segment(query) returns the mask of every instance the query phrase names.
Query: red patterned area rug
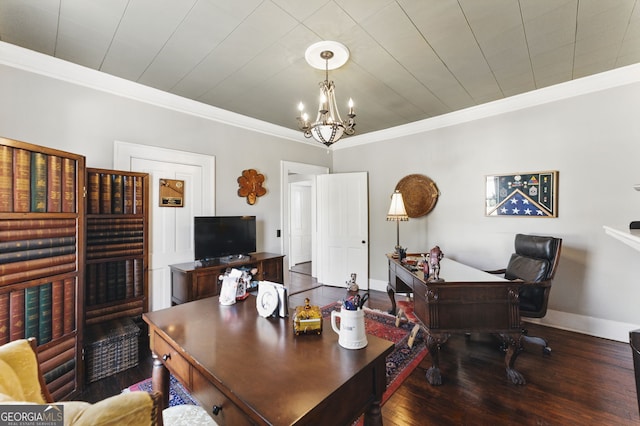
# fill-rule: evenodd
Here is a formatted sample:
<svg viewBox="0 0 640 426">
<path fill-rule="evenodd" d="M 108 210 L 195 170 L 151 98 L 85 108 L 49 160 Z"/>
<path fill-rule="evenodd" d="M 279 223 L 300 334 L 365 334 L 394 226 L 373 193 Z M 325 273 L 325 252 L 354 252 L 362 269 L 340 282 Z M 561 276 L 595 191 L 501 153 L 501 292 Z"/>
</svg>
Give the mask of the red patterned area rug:
<svg viewBox="0 0 640 426">
<path fill-rule="evenodd" d="M 384 404 L 403 382 L 420 363 L 428 353 L 422 332 L 417 334 L 412 349 L 408 347 L 407 342 L 414 323 L 403 321 L 399 327 L 395 327 L 395 317 L 380 311 L 365 308 L 365 325 L 366 333 L 392 342 L 396 345 L 394 351 L 387 357 L 386 364 L 387 388 L 383 395 L 382 404 Z M 189 404 L 199 405 L 189 393 L 174 377 L 170 375 L 170 395 L 169 406 Z M 151 392 L 151 379 L 149 378 L 133 385 L 122 391 L 125 392 L 141 390 Z M 329 317 L 332 310 L 340 310 L 340 301 L 322 308 L 323 317 Z M 331 329 L 323 330 L 323 333 L 334 333 Z"/>
<path fill-rule="evenodd" d="M 381 401 L 383 405 L 425 357 L 429 353 L 422 333 L 418 333 L 411 349 L 407 343 L 410 334 L 415 324 L 411 322 L 403 321 L 397 328 L 395 316 L 376 310 L 365 308 L 365 327 L 366 333 L 392 342 L 396 345 L 393 351 L 386 359 L 386 366 L 387 388 Z M 324 317 L 330 316 L 331 311 L 340 309 L 341 303 L 337 302 L 326 306 L 321 309 Z M 323 332 L 334 332 L 331 330 L 323 330 Z"/>
</svg>

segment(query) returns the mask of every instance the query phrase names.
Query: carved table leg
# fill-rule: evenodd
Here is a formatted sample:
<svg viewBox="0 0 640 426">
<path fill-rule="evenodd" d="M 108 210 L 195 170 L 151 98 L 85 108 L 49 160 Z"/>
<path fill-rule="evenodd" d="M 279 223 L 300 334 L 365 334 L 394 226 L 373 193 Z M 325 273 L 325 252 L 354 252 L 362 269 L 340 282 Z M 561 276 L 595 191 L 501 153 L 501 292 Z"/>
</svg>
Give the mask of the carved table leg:
<svg viewBox="0 0 640 426">
<path fill-rule="evenodd" d="M 516 334 L 514 335 L 503 335 L 502 337 L 507 348 L 505 359 L 506 370 L 508 379 L 514 384 L 521 385 L 527 384 L 523 375 L 514 368 L 515 361 L 517 357 L 522 350 L 522 334 Z"/>
<path fill-rule="evenodd" d="M 396 309 L 395 292 L 393 288 L 389 285 L 387 287 L 387 293 L 390 299 L 392 307 L 388 312 L 390 314 L 395 316 L 396 314 Z"/>
<path fill-rule="evenodd" d="M 153 364 L 152 371 L 152 391 L 158 391 L 162 393 L 162 404 L 161 411 L 168 407 L 169 403 L 169 372 L 162 362 L 162 360 L 154 353 L 152 353 Z"/>
<path fill-rule="evenodd" d="M 369 408 L 365 413 L 364 420 L 364 426 L 382 426 L 383 424 L 382 418 L 380 401 L 374 401 Z"/>
<path fill-rule="evenodd" d="M 445 343 L 448 339 L 449 335 L 446 334 L 442 336 L 432 336 L 427 329 L 427 338 L 426 342 L 428 349 L 430 355 L 432 360 L 432 366 L 427 370 L 426 377 L 427 381 L 432 385 L 436 386 L 442 384 L 442 380 L 440 371 L 439 366 L 439 356 L 440 346 Z"/>
</svg>

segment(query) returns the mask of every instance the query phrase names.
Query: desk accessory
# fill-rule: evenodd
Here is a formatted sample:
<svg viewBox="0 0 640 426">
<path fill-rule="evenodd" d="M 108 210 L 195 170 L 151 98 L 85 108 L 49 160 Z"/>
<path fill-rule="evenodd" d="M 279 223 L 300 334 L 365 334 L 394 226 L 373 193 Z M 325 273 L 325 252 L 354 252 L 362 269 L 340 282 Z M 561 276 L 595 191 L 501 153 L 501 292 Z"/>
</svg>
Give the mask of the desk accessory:
<svg viewBox="0 0 640 426">
<path fill-rule="evenodd" d="M 365 330 L 364 313 L 363 309 L 359 308 L 352 310 L 346 309 L 343 304 L 343 308 L 339 311 L 331 311 L 331 322 L 332 328 L 339 336 L 338 344 L 347 349 L 360 349 L 366 347 L 368 343 Z M 340 325 L 338 328 L 337 321 L 340 317 Z"/>
<path fill-rule="evenodd" d="M 322 312 L 318 306 L 312 306 L 309 299 L 305 297 L 305 305 L 296 307 L 293 322 L 294 333 L 297 336 L 301 334 L 322 334 Z"/>
<path fill-rule="evenodd" d="M 256 307 L 260 316 L 265 317 L 278 317 L 283 318 L 288 316 L 288 300 L 286 288 L 282 284 L 266 281 L 260 281 L 258 284 L 258 293 L 256 301 Z"/>
</svg>

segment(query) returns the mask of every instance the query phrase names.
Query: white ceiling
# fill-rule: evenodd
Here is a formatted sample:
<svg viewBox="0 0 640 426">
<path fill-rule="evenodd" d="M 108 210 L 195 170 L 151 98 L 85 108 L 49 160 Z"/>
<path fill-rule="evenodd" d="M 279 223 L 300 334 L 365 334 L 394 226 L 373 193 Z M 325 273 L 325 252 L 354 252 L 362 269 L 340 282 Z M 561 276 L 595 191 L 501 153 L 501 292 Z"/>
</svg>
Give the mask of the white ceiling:
<svg viewBox="0 0 640 426">
<path fill-rule="evenodd" d="M 317 83 L 324 79 L 324 72 L 310 67 L 303 58 L 307 47 L 320 40 L 335 40 L 347 45 L 352 56 L 345 66 L 329 73 L 335 82 L 338 102 L 344 117 L 348 97 L 354 98 L 358 134 L 389 128 L 631 64 L 640 62 L 640 0 L 193 0 L 0 0 L 0 40 L 198 101 L 296 130 L 297 104 L 302 100 L 310 111 L 317 107 Z"/>
</svg>

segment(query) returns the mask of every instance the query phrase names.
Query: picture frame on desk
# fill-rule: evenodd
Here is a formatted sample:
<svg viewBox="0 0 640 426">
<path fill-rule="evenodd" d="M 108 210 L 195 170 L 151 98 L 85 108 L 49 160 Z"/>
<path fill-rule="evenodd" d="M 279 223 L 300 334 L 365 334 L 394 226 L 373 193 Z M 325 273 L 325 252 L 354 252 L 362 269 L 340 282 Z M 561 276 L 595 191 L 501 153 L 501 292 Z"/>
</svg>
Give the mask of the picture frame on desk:
<svg viewBox="0 0 640 426">
<path fill-rule="evenodd" d="M 487 175 L 485 179 L 485 216 L 493 217 L 504 216 L 550 218 L 558 218 L 558 171 L 543 171 L 539 172 L 518 173 L 494 175 Z"/>
</svg>

